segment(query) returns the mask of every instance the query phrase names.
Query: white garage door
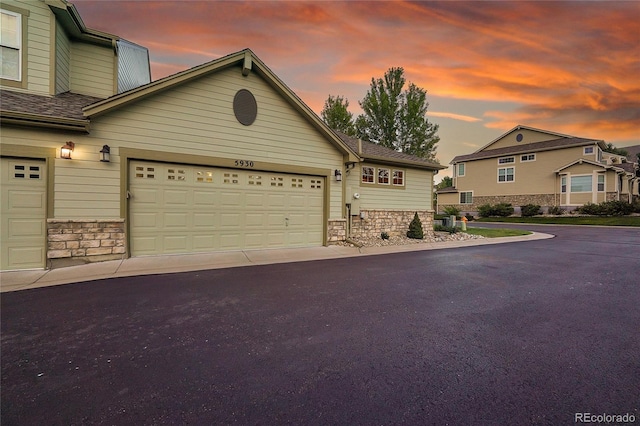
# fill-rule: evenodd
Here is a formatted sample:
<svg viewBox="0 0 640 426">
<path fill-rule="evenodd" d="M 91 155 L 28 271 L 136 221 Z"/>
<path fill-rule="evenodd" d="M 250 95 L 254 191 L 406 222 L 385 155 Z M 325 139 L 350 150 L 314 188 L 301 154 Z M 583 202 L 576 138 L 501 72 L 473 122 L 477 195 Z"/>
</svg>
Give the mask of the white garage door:
<svg viewBox="0 0 640 426">
<path fill-rule="evenodd" d="M 45 267 L 46 253 L 46 184 L 45 161 L 40 161 L 6 158 L 2 158 L 0 175 L 1 181 L 1 211 L 0 238 L 1 242 L 0 261 L 0 269 L 7 270 L 41 268 Z"/>
<path fill-rule="evenodd" d="M 130 212 L 131 252 L 133 256 L 241 249 L 315 246 L 323 244 L 323 210 L 324 178 L 320 177 L 256 171 L 200 167 L 174 164 L 131 161 L 130 166 Z"/>
</svg>

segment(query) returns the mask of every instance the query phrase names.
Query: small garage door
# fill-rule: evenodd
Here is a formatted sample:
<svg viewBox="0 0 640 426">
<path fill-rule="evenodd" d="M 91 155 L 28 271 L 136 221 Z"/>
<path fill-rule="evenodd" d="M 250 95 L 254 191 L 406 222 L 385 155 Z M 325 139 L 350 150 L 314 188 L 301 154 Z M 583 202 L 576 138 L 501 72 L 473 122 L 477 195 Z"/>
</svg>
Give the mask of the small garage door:
<svg viewBox="0 0 640 426">
<path fill-rule="evenodd" d="M 133 256 L 243 249 L 318 246 L 323 244 L 323 221 L 324 177 L 230 169 L 210 168 L 173 164 L 131 161 L 130 166 L 130 234 L 131 252 Z"/>
<path fill-rule="evenodd" d="M 46 253 L 46 184 L 45 161 L 40 161 L 6 158 L 2 158 L 0 175 L 1 179 L 1 221 L 0 230 L 1 250 L 0 269 L 7 270 L 41 268 L 45 267 Z"/>
</svg>

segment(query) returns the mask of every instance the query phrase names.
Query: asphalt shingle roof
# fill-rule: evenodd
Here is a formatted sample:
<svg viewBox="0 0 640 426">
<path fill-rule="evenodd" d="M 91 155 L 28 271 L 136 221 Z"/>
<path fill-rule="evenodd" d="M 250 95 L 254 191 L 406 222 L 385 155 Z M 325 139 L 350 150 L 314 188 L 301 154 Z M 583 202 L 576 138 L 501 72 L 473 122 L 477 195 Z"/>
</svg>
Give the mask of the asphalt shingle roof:
<svg viewBox="0 0 640 426">
<path fill-rule="evenodd" d="M 534 152 L 554 149 L 575 146 L 587 145 L 599 142 L 599 140 L 571 137 L 570 137 L 551 140 L 501 148 L 480 151 L 472 154 L 456 156 L 450 163 L 454 163 L 472 160 L 497 157 L 519 153 Z"/>
<path fill-rule="evenodd" d="M 67 92 L 56 95 L 52 97 L 20 92 L 16 92 L 7 90 L 0 90 L 0 112 L 8 112 L 25 113 L 55 118 L 60 118 L 82 120 L 87 120 L 83 115 L 82 108 L 95 102 L 103 100 L 100 98 Z"/>
<path fill-rule="evenodd" d="M 439 164 L 414 155 L 403 153 L 374 143 L 363 141 L 359 141 L 357 138 L 349 136 L 336 130 L 336 134 L 354 151 L 365 158 L 372 157 L 390 160 L 394 160 L 404 162 L 409 162 L 416 163 L 440 169 L 447 168 Z M 362 153 L 359 150 L 360 143 L 362 148 Z"/>
</svg>

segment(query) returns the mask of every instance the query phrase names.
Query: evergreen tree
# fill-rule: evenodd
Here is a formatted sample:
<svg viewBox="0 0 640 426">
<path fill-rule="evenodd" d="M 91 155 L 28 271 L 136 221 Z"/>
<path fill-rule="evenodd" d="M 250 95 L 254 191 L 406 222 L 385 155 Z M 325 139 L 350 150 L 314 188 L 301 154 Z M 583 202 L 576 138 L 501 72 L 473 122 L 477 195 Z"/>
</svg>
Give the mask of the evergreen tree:
<svg viewBox="0 0 640 426">
<path fill-rule="evenodd" d="M 407 238 L 418 239 L 424 239 L 424 234 L 422 224 L 417 212 L 416 212 L 412 221 L 409 226 L 409 230 L 407 233 Z"/>
</svg>

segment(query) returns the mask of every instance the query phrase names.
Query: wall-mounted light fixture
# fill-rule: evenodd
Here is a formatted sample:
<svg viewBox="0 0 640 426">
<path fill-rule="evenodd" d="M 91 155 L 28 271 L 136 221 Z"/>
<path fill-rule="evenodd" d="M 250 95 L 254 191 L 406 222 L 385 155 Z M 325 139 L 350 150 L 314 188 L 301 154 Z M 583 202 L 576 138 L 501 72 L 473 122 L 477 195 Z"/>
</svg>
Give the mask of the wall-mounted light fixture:
<svg viewBox="0 0 640 426">
<path fill-rule="evenodd" d="M 61 147 L 61 151 L 60 155 L 62 159 L 71 159 L 71 154 L 74 150 L 75 144 L 71 141 L 67 141 L 64 146 Z"/>
<path fill-rule="evenodd" d="M 108 145 L 104 145 L 102 149 L 98 152 L 100 152 L 100 161 L 103 162 L 110 162 L 110 148 Z"/>
<path fill-rule="evenodd" d="M 335 179 L 339 182 L 342 181 L 342 174 L 340 170 L 338 169 L 337 168 L 334 172 Z"/>
</svg>

